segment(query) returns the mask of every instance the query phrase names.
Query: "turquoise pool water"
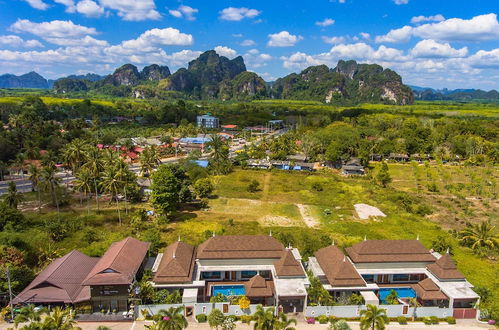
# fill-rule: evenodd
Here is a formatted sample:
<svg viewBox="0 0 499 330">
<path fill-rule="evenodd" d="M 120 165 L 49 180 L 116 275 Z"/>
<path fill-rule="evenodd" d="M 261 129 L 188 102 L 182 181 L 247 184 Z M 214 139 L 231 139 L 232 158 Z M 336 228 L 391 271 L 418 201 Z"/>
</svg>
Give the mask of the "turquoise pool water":
<svg viewBox="0 0 499 330">
<path fill-rule="evenodd" d="M 215 296 L 220 293 L 221 294 L 225 296 L 236 296 L 245 295 L 245 289 L 244 285 L 213 285 L 211 288 L 212 292 L 212 296 Z"/>
<path fill-rule="evenodd" d="M 386 297 L 390 294 L 391 290 L 395 290 L 397 293 L 399 298 L 412 298 L 416 297 L 416 295 L 415 291 L 411 288 L 386 288 L 382 289 L 379 289 L 379 298 L 383 304 L 386 303 Z"/>
</svg>

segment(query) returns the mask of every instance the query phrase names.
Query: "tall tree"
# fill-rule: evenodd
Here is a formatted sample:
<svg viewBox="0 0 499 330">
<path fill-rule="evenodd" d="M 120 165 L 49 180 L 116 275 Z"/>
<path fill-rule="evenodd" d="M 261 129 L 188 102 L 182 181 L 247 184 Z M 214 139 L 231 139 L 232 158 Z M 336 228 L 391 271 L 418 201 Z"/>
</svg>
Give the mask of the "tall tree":
<svg viewBox="0 0 499 330">
<path fill-rule="evenodd" d="M 216 134 L 212 134 L 210 142 L 207 144 L 211 150 L 209 168 L 216 174 L 227 174 L 230 172 L 232 165 L 231 161 L 229 158 L 229 148 L 226 142 L 221 136 Z"/>
<path fill-rule="evenodd" d="M 111 201 L 114 199 L 116 203 L 119 219 L 120 226 L 122 223 L 120 208 L 119 203 L 119 199 L 118 195 L 120 191 L 122 186 L 122 182 L 120 180 L 118 176 L 117 170 L 115 166 L 107 166 L 104 171 L 102 177 L 101 185 L 104 191 L 111 194 Z"/>
<path fill-rule="evenodd" d="M 476 250 L 482 248 L 489 248 L 493 249 L 499 246 L 499 235 L 495 232 L 495 227 L 490 220 L 484 221 L 478 224 L 473 224 L 467 227 L 460 232 L 460 240 L 465 244 L 469 245 L 472 249 Z"/>
<path fill-rule="evenodd" d="M 57 172 L 55 165 L 50 166 L 46 166 L 42 168 L 41 175 L 44 188 L 49 191 L 52 197 L 52 201 L 54 205 L 56 205 L 57 210 L 58 214 L 60 213 L 58 197 L 57 196 L 57 191 L 59 186 L 60 178 L 58 178 L 56 174 Z"/>
<path fill-rule="evenodd" d="M 76 171 L 83 165 L 87 156 L 86 149 L 87 149 L 87 145 L 85 141 L 81 139 L 75 139 L 68 144 L 67 144 L 64 150 L 63 155 L 63 159 L 67 166 L 71 168 L 73 175 L 75 175 Z"/>
<path fill-rule="evenodd" d="M 39 188 L 41 177 L 41 172 L 40 168 L 36 165 L 32 164 L 29 164 L 28 169 L 29 179 L 31 183 L 32 186 L 32 190 L 37 192 L 38 198 L 38 210 L 40 213 L 41 207 L 41 192 Z"/>
<path fill-rule="evenodd" d="M 85 198 L 87 201 L 87 213 L 89 213 L 89 200 L 88 195 L 91 193 L 92 189 L 93 182 L 93 178 L 92 174 L 88 168 L 81 168 L 76 174 L 76 178 L 73 183 L 76 190 L 80 191 L 79 192 L 84 194 Z M 80 200 L 80 205 L 81 203 L 81 198 Z"/>
<path fill-rule="evenodd" d="M 390 176 L 388 166 L 386 163 L 387 162 L 383 162 L 379 171 L 376 177 L 377 180 L 379 184 L 383 187 L 387 187 L 387 186 L 392 180 Z"/>
<path fill-rule="evenodd" d="M 151 195 L 151 201 L 158 212 L 166 216 L 171 212 L 175 210 L 179 200 L 179 195 L 181 187 L 181 184 L 175 175 L 169 167 L 162 164 L 152 176 Z"/>
<path fill-rule="evenodd" d="M 156 147 L 154 146 L 147 146 L 141 153 L 139 158 L 141 175 L 149 177 L 151 176 L 152 172 L 157 166 L 161 164 L 160 157 Z"/>
<path fill-rule="evenodd" d="M 278 321 L 274 314 L 274 308 L 269 308 L 265 310 L 261 305 L 258 305 L 255 312 L 253 316 L 255 322 L 254 327 L 255 330 L 271 330 L 276 329 L 276 325 L 278 324 Z"/>
<path fill-rule="evenodd" d="M 19 192 L 18 193 L 16 184 L 12 181 L 9 182 L 9 183 L 7 192 L 5 198 L 5 202 L 11 207 L 15 209 L 17 209 L 18 204 L 22 202 L 24 199 L 23 194 Z"/>
<path fill-rule="evenodd" d="M 386 313 L 386 309 L 381 309 L 374 305 L 368 304 L 366 310 L 361 310 L 360 313 L 361 318 L 360 321 L 360 326 L 361 330 L 365 330 L 369 329 L 374 330 L 381 330 L 385 329 L 385 325 L 390 322 Z"/>
<path fill-rule="evenodd" d="M 87 153 L 87 157 L 86 162 L 84 166 L 89 169 L 90 173 L 92 174 L 94 186 L 95 198 L 98 211 L 99 209 L 99 197 L 98 182 L 101 174 L 103 170 L 103 163 L 101 155 L 99 149 L 95 147 L 90 147 Z"/>
<path fill-rule="evenodd" d="M 155 322 L 154 327 L 148 329 L 167 330 L 179 330 L 187 328 L 188 324 L 186 319 L 183 314 L 184 309 L 183 305 L 178 307 L 171 307 L 167 310 L 160 310 L 154 317 Z"/>
</svg>

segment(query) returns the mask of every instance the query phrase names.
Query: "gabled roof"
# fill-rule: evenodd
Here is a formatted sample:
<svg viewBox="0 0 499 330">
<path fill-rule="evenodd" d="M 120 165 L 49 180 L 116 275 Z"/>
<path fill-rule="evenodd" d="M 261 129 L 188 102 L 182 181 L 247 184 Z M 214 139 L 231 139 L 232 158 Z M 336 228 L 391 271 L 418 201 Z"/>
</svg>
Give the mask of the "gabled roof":
<svg viewBox="0 0 499 330">
<path fill-rule="evenodd" d="M 245 295 L 248 297 L 273 297 L 273 281 L 266 281 L 264 278 L 257 274 L 250 279 L 245 285 Z"/>
<path fill-rule="evenodd" d="M 177 241 L 166 248 L 164 252 L 156 273 L 155 273 L 153 281 L 156 283 L 182 283 L 191 282 L 193 274 L 195 260 L 194 255 L 195 251 L 194 247 L 181 241 Z"/>
<path fill-rule="evenodd" d="M 140 241 L 132 237 L 128 237 L 121 241 L 113 243 L 101 258 L 83 282 L 84 285 L 128 285 L 132 283 L 138 270 L 147 254 L 150 243 Z"/>
<path fill-rule="evenodd" d="M 346 251 L 354 263 L 403 262 L 434 262 L 435 258 L 421 243 L 419 240 L 365 240 L 346 249 Z"/>
<path fill-rule="evenodd" d="M 464 275 L 458 270 L 451 256 L 448 253 L 444 255 L 433 264 L 428 265 L 427 268 L 430 272 L 438 278 L 446 280 L 447 279 L 461 279 L 459 280 L 465 279 Z"/>
<path fill-rule="evenodd" d="M 286 249 L 282 256 L 279 260 L 274 263 L 276 274 L 278 277 L 282 276 L 286 277 L 301 276 L 305 276 L 305 274 L 301 264 L 294 256 L 291 249 Z"/>
<path fill-rule="evenodd" d="M 326 247 L 319 250 L 314 254 L 328 281 L 333 287 L 353 287 L 366 286 L 366 283 L 349 259 L 346 257 L 338 247 L 333 245 Z"/>
<path fill-rule="evenodd" d="M 198 246 L 197 253 L 197 259 L 280 259 L 284 250 L 284 246 L 276 239 L 271 236 L 259 235 L 260 236 L 242 235 L 240 236 L 218 236 L 212 237 Z"/>
<path fill-rule="evenodd" d="M 448 298 L 440 289 L 429 277 L 412 286 L 416 292 L 418 297 L 422 300 L 448 300 Z"/>
<path fill-rule="evenodd" d="M 90 299 L 90 288 L 82 285 L 83 281 L 98 261 L 98 258 L 89 257 L 76 250 L 74 250 L 64 256 L 56 259 L 47 267 L 14 299 L 13 303 L 75 303 L 88 300 Z"/>
</svg>

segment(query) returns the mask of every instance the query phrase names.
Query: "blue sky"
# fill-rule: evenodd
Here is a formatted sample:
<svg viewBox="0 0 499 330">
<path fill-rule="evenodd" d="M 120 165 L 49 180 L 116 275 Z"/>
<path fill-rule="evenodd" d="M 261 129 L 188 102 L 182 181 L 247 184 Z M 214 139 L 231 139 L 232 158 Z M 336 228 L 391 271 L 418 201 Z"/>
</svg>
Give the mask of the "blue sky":
<svg viewBox="0 0 499 330">
<path fill-rule="evenodd" d="M 499 89 L 499 24 L 497 16 L 499 6 L 496 0 L 392 0 L 222 1 L 119 0 L 0 0 L 0 73 L 19 74 L 34 70 L 49 78 L 55 78 L 69 74 L 93 72 L 105 75 L 124 63 L 132 63 L 140 67 L 154 63 L 168 65 L 172 71 L 185 65 L 203 51 L 212 49 L 230 58 L 242 54 L 249 70 L 257 72 L 266 80 L 272 80 L 292 72 L 297 72 L 311 65 L 326 64 L 333 68 L 339 59 L 354 59 L 363 63 L 377 63 L 401 73 L 405 83 L 433 87 Z"/>
</svg>

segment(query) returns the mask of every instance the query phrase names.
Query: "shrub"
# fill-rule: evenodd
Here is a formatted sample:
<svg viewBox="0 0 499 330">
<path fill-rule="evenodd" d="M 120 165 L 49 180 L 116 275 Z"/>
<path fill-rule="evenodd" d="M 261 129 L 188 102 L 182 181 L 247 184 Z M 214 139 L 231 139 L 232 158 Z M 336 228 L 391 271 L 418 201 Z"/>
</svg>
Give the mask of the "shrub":
<svg viewBox="0 0 499 330">
<path fill-rule="evenodd" d="M 258 181 L 253 179 L 249 184 L 247 188 L 248 192 L 249 192 L 253 193 L 258 191 L 259 189 L 259 183 Z"/>
<path fill-rule="evenodd" d="M 332 324 L 329 328 L 329 329 L 334 330 L 351 330 L 350 326 L 348 324 L 345 320 L 340 320 Z"/>
<path fill-rule="evenodd" d="M 432 320 L 428 317 L 423 317 L 422 320 L 425 325 L 430 325 L 432 324 Z"/>
<path fill-rule="evenodd" d="M 312 317 L 310 317 L 306 319 L 308 325 L 309 324 L 315 324 L 316 319 Z"/>
<path fill-rule="evenodd" d="M 248 315 L 241 315 L 240 317 L 240 321 L 245 324 L 250 324 L 250 323 L 252 320 L 253 319 L 252 316 Z"/>
<path fill-rule="evenodd" d="M 446 317 L 445 320 L 448 324 L 456 324 L 456 319 L 454 317 L 450 316 L 448 317 Z"/>
<path fill-rule="evenodd" d="M 399 324 L 403 325 L 407 324 L 407 318 L 403 316 L 399 316 L 398 318 L 397 316 L 397 320 Z"/>
<path fill-rule="evenodd" d="M 338 321 L 338 317 L 334 316 L 329 316 L 329 321 L 330 323 L 334 323 Z"/>
<path fill-rule="evenodd" d="M 321 324 L 327 324 L 328 322 L 328 317 L 324 315 L 321 315 L 317 317 L 317 321 Z"/>
<path fill-rule="evenodd" d="M 311 187 L 314 191 L 320 192 L 323 191 L 323 187 L 321 183 L 317 182 L 314 182 Z"/>
<path fill-rule="evenodd" d="M 205 314 L 199 314 L 195 316 L 197 317 L 196 318 L 197 322 L 201 323 L 205 323 L 207 320 L 207 315 Z"/>
<path fill-rule="evenodd" d="M 434 316 L 432 316 L 430 317 L 431 323 L 432 324 L 439 324 L 439 320 L 438 317 Z"/>
</svg>

